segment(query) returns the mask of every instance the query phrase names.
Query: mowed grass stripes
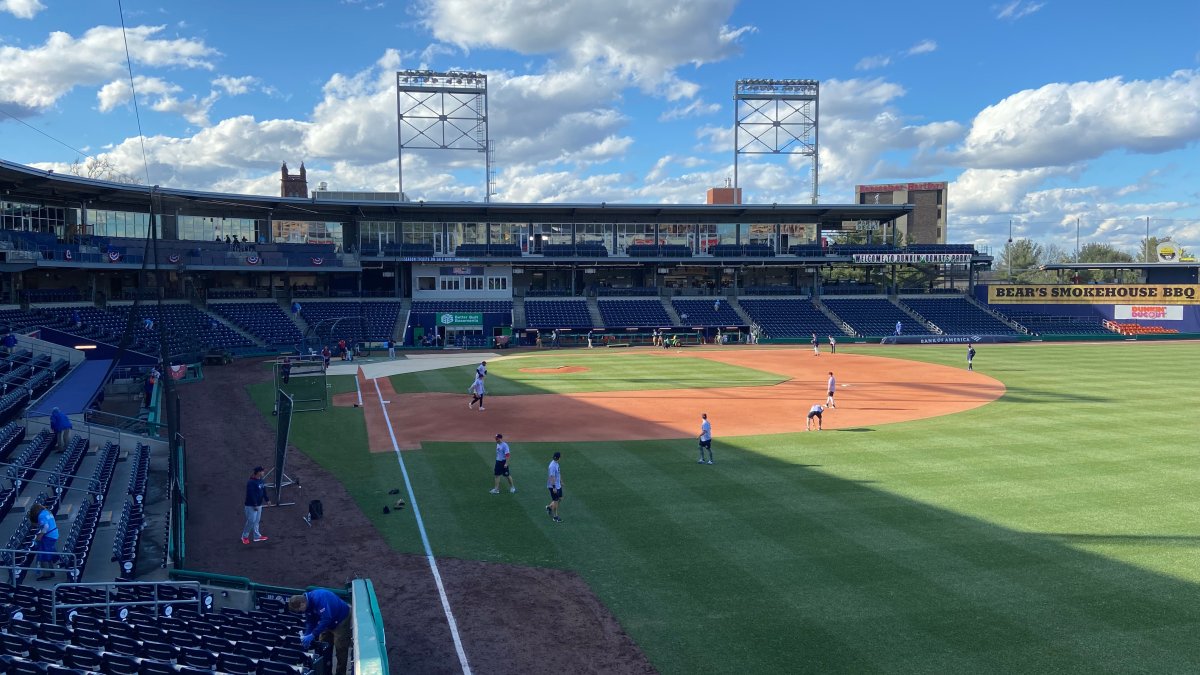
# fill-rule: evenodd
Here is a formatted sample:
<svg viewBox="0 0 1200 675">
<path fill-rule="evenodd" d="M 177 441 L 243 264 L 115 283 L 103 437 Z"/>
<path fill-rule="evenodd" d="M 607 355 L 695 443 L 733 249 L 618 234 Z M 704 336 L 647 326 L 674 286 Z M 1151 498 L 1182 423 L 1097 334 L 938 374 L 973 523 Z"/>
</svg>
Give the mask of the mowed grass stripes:
<svg viewBox="0 0 1200 675">
<path fill-rule="evenodd" d="M 557 350 L 552 352 L 488 362 L 487 389 L 489 395 L 503 395 L 701 388 L 767 386 L 787 380 L 784 376 L 685 355 L 687 351 L 647 352 Z M 476 365 L 465 366 L 396 375 L 389 378 L 398 393 L 442 392 L 463 393 L 474 378 Z M 553 372 L 564 366 L 587 369 L 583 372 Z M 552 372 L 527 372 L 531 370 L 548 370 Z"/>
<path fill-rule="evenodd" d="M 962 414 L 856 431 L 716 439 L 716 466 L 697 466 L 695 441 L 522 445 L 513 448 L 518 494 L 489 495 L 492 444 L 427 444 L 425 450 L 405 454 L 436 554 L 445 556 L 572 569 L 584 577 L 662 672 L 1195 672 L 1200 669 L 1200 644 L 1192 638 L 1200 624 L 1200 505 L 1200 452 L 1195 411 L 1200 403 L 1200 345 L 1185 343 L 980 346 L 976 368 L 1005 382 L 1009 393 L 992 404 Z M 368 462 L 377 474 L 364 479 L 361 454 L 322 446 L 314 455 L 346 480 L 365 506 L 380 500 L 369 492 L 400 482 L 395 463 Z M 853 347 L 844 350 L 962 366 L 965 347 Z M 554 450 L 562 451 L 565 492 L 562 526 L 551 523 L 545 512 L 544 466 Z M 364 506 L 397 550 L 418 552 L 421 545 L 410 517 L 383 516 Z M 292 439 L 309 451 L 296 429 Z"/>
</svg>

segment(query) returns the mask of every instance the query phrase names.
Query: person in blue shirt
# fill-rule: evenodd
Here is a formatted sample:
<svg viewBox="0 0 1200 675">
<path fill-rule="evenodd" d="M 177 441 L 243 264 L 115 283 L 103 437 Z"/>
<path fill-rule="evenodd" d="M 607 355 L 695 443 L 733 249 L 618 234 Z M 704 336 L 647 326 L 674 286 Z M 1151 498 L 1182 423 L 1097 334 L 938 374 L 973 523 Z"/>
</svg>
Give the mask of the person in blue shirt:
<svg viewBox="0 0 1200 675">
<path fill-rule="evenodd" d="M 54 577 L 54 564 L 57 558 L 58 528 L 53 514 L 41 504 L 33 504 L 28 513 L 29 522 L 36 530 L 34 541 L 34 547 L 38 552 L 37 559 L 38 567 L 48 570 L 36 576 L 36 580 L 43 581 Z"/>
<path fill-rule="evenodd" d="M 50 417 L 50 424 L 51 430 L 54 435 L 56 449 L 61 451 L 65 450 L 69 441 L 70 431 L 73 427 L 72 423 L 68 416 L 61 412 L 58 407 L 53 407 Z"/>
<path fill-rule="evenodd" d="M 9 331 L 0 341 L 0 346 L 3 346 L 5 354 L 11 354 L 12 350 L 17 346 L 18 342 L 16 335 Z"/>
<path fill-rule="evenodd" d="M 291 611 L 304 614 L 305 622 L 304 632 L 301 636 L 301 644 L 308 650 L 315 639 L 333 644 L 336 660 L 335 675 L 344 675 L 347 671 L 347 660 L 351 637 L 350 606 L 334 593 L 324 589 L 314 589 L 303 594 L 291 596 L 287 605 Z"/>
<path fill-rule="evenodd" d="M 263 503 L 270 503 L 264 480 L 265 470 L 263 466 L 255 466 L 251 476 L 247 481 L 244 506 L 245 510 L 245 524 L 241 538 L 242 544 L 251 544 L 250 536 L 253 532 L 253 541 L 258 542 L 267 541 L 268 537 L 261 534 L 260 525 Z"/>
</svg>

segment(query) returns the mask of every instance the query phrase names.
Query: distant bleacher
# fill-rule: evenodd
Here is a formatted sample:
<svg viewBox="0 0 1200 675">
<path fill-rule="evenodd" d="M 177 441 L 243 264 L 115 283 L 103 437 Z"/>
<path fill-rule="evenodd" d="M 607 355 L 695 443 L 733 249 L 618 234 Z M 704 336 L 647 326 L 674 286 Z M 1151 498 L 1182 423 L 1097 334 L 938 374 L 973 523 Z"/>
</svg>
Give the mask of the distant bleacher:
<svg viewBox="0 0 1200 675">
<path fill-rule="evenodd" d="M 598 307 L 606 327 L 670 327 L 674 324 L 659 299 L 650 300 L 624 299 L 602 299 L 597 301 Z"/>
<path fill-rule="evenodd" d="M 264 343 L 276 347 L 291 347 L 301 343 L 302 336 L 297 326 L 284 312 L 278 303 L 273 301 L 243 303 L 209 303 L 208 309 L 234 324 Z"/>
<path fill-rule="evenodd" d="M 586 300 L 581 299 L 543 300 L 526 300 L 524 305 L 526 324 L 529 328 L 590 328 L 593 324 Z"/>
<path fill-rule="evenodd" d="M 744 321 L 729 302 L 722 298 L 671 298 L 671 304 L 683 325 L 690 326 L 722 327 L 743 325 Z"/>
<path fill-rule="evenodd" d="M 741 298 L 738 302 L 756 324 L 761 327 L 769 339 L 809 337 L 814 331 L 821 339 L 828 335 L 841 336 L 845 334 L 841 327 L 832 321 L 814 305 L 810 298 Z"/>
<path fill-rule="evenodd" d="M 334 337 L 356 341 L 382 341 L 393 337 L 396 321 L 401 308 L 401 301 L 346 302 L 334 301 L 332 302 L 309 302 L 301 303 L 301 314 L 308 325 L 315 328 L 319 325 L 325 325 L 335 333 Z"/>
<path fill-rule="evenodd" d="M 903 297 L 900 301 L 947 334 L 984 334 L 1005 335 L 1020 334 L 1017 330 L 961 297 L 929 298 Z"/>
<path fill-rule="evenodd" d="M 873 298 L 850 299 L 840 298 L 823 298 L 822 303 L 856 331 L 859 335 L 867 337 L 880 337 L 894 334 L 896 321 L 911 323 L 913 318 L 886 298 L 875 297 Z"/>
</svg>

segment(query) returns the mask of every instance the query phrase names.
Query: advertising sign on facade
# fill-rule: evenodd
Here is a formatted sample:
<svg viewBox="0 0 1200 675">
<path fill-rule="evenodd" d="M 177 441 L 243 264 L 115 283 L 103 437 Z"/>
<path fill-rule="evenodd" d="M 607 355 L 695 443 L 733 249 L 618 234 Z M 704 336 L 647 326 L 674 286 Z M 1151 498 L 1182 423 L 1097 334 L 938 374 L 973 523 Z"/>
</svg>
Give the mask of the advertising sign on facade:
<svg viewBox="0 0 1200 675">
<path fill-rule="evenodd" d="M 1077 285 L 1002 285 L 988 286 L 988 304 L 1128 304 L 1132 301 L 1150 304 L 1175 305 L 1200 305 L 1200 285 L 1192 284 L 1159 285 L 1153 284 L 1099 284 Z"/>
</svg>

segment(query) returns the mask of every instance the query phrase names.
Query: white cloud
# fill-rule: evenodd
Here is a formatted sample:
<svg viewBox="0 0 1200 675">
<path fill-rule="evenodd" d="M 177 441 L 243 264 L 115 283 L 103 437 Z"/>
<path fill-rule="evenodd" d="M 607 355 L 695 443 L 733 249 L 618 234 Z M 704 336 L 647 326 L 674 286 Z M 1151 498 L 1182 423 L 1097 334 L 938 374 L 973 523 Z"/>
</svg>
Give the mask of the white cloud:
<svg viewBox="0 0 1200 675">
<path fill-rule="evenodd" d="M 98 85 L 112 82 L 125 72 L 125 50 L 120 28 L 98 27 L 87 30 L 79 39 L 62 32 L 52 32 L 43 45 L 27 49 L 0 45 L 0 103 L 9 103 L 30 112 L 49 108 L 74 87 Z M 157 67 L 212 68 L 211 58 L 218 53 L 200 41 L 185 39 L 160 39 L 156 37 L 163 30 L 162 26 L 135 26 L 127 30 L 130 53 L 136 66 Z"/>
<path fill-rule="evenodd" d="M 7 12 L 20 19 L 32 19 L 41 11 L 47 8 L 38 0 L 0 0 L 0 12 Z"/>
<path fill-rule="evenodd" d="M 1045 2 L 1036 2 L 1024 0 L 1011 0 L 1011 1 L 996 7 L 996 19 L 1015 21 L 1038 11 L 1044 7 Z"/>
<path fill-rule="evenodd" d="M 891 62 L 891 57 L 884 55 L 877 55 L 862 58 L 855 66 L 855 70 L 868 70 L 880 68 L 888 66 Z"/>
<path fill-rule="evenodd" d="M 720 112 L 722 105 L 715 103 L 707 103 L 701 99 L 695 99 L 686 105 L 674 107 L 662 113 L 659 117 L 659 121 L 667 121 L 714 114 Z"/>
<path fill-rule="evenodd" d="M 936 42 L 929 39 L 925 39 L 906 50 L 904 55 L 911 56 L 918 55 L 932 52 L 937 50 L 938 46 Z"/>
<path fill-rule="evenodd" d="M 240 95 L 248 93 L 259 83 L 259 79 L 253 76 L 243 76 L 239 77 L 227 76 L 221 76 L 216 78 L 212 81 L 212 85 L 222 90 L 227 94 L 233 96 Z"/>
<path fill-rule="evenodd" d="M 695 85 L 679 80 L 673 70 L 684 64 L 698 65 L 723 60 L 737 52 L 737 42 L 754 27 L 732 27 L 725 24 L 737 0 L 697 0 L 683 4 L 674 0 L 612 0 L 602 3 L 587 0 L 557 0 L 537 4 L 483 0 L 425 0 L 421 7 L 424 23 L 436 38 L 468 50 L 475 47 L 505 49 L 525 54 L 563 55 L 564 70 L 593 64 L 621 75 L 644 90 L 673 98 L 695 95 Z"/>
<path fill-rule="evenodd" d="M 1114 150 L 1123 149 L 1139 153 L 1157 153 L 1184 147 L 1200 138 L 1200 71 L 1180 70 L 1167 77 L 1148 81 L 1138 80 L 1127 82 L 1119 78 L 1069 84 L 1057 83 L 1019 92 L 981 111 L 975 118 L 961 150 L 961 159 L 966 165 L 981 168 L 1021 168 L 1062 165 L 1095 158 Z"/>
<path fill-rule="evenodd" d="M 109 112 L 119 106 L 129 103 L 132 98 L 129 79 L 118 79 L 104 85 L 97 93 L 99 112 Z M 181 91 L 181 87 L 156 77 L 135 76 L 134 81 L 137 90 L 143 97 L 156 96 L 160 97 Z"/>
</svg>

